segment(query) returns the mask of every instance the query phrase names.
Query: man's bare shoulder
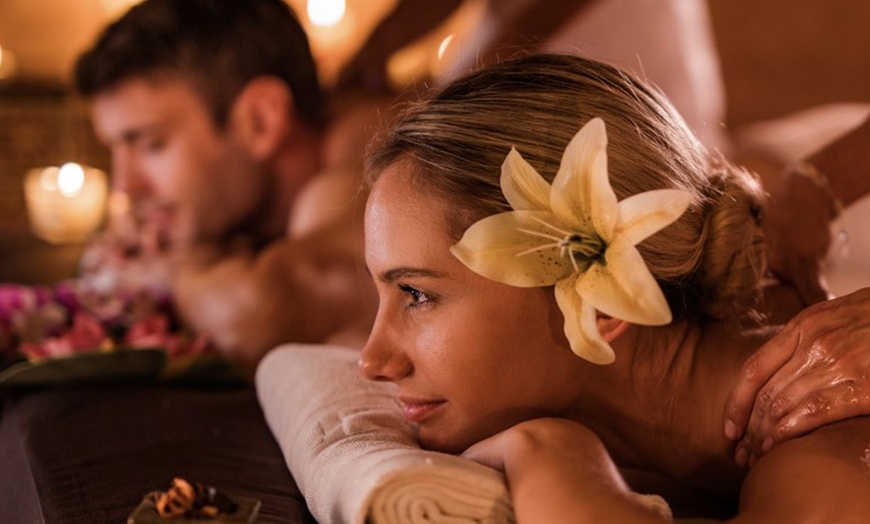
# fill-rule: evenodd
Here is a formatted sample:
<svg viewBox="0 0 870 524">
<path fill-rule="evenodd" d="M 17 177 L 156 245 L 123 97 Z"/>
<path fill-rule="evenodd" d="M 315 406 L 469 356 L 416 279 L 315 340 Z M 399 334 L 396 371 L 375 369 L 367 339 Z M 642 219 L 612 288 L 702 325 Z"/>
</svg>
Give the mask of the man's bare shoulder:
<svg viewBox="0 0 870 524">
<path fill-rule="evenodd" d="M 360 173 L 350 169 L 335 169 L 320 173 L 308 182 L 297 198 L 290 213 L 287 231 L 290 238 L 302 237 L 337 221 L 350 221 L 361 216 L 365 204 L 366 192 Z"/>
<path fill-rule="evenodd" d="M 736 521 L 757 522 L 870 522 L 870 417 L 859 417 L 823 427 L 805 436 L 782 444 L 770 452 L 753 467 L 746 479 L 741 494 L 741 515 Z"/>
</svg>

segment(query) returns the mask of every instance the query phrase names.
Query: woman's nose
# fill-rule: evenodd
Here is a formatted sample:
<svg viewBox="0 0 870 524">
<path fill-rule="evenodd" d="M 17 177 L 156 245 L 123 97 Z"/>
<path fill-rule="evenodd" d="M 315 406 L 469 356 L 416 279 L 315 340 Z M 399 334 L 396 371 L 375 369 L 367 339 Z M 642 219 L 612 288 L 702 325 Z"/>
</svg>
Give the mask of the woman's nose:
<svg viewBox="0 0 870 524">
<path fill-rule="evenodd" d="M 392 337 L 381 328 L 381 322 L 376 321 L 372 331 L 362 351 L 358 364 L 361 375 L 368 380 L 377 381 L 396 381 L 410 374 L 413 367 L 412 363 L 406 352 L 391 341 Z"/>
</svg>

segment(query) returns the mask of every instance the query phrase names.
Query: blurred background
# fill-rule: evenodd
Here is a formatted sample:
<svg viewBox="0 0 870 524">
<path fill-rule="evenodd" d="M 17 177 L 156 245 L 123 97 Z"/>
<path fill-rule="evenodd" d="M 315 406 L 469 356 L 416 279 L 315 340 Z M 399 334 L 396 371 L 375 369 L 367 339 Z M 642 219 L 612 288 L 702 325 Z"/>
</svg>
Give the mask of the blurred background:
<svg viewBox="0 0 870 524">
<path fill-rule="evenodd" d="M 83 102 L 70 93 L 69 78 L 76 56 L 94 40 L 102 27 L 138 1 L 131 0 L 0 0 L 0 281 L 31 283 L 71 276 L 82 244 L 53 245 L 34 238 L 29 228 L 23 189 L 25 173 L 32 168 L 73 162 L 108 170 L 108 152 L 94 140 Z M 823 105 L 836 104 L 848 113 L 852 106 L 870 102 L 870 1 L 861 0 L 707 0 L 727 96 L 726 128 L 738 139 L 764 141 L 766 127 L 755 125 Z M 288 0 L 308 32 L 324 83 L 329 85 L 379 21 L 395 7 L 396 0 Z M 390 80 L 398 89 L 420 78 L 436 75 L 440 57 L 450 45 L 450 36 L 479 17 L 482 2 L 470 0 L 439 28 L 395 55 L 389 66 Z"/>
</svg>

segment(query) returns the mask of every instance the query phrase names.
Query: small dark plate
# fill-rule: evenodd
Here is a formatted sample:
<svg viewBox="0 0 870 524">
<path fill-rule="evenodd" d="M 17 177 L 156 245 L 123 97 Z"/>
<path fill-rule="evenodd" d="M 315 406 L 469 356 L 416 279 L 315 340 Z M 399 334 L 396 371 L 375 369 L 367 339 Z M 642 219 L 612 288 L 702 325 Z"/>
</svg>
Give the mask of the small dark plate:
<svg viewBox="0 0 870 524">
<path fill-rule="evenodd" d="M 232 496 L 232 500 L 237 506 L 237 510 L 230 514 L 221 515 L 211 518 L 186 518 L 182 517 L 164 518 L 159 515 L 153 502 L 147 496 L 136 508 L 127 519 L 127 524 L 187 524 L 200 522 L 213 524 L 230 523 L 243 523 L 252 524 L 256 523 L 261 504 L 260 500 L 251 498 Z"/>
</svg>

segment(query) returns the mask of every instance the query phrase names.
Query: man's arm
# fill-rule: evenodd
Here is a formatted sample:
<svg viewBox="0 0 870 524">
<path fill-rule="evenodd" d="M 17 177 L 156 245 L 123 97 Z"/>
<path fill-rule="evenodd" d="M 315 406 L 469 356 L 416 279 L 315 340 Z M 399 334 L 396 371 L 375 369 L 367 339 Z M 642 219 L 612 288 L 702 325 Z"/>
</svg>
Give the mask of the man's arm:
<svg viewBox="0 0 870 524">
<path fill-rule="evenodd" d="M 463 0 L 441 0 L 434 2 L 427 0 L 400 0 L 397 6 L 375 29 L 365 43 L 341 73 L 339 87 L 357 86 L 362 85 L 370 89 L 383 90 L 386 86 L 386 64 L 392 54 L 435 28 L 458 9 Z M 526 1 L 514 9 L 515 4 L 492 0 L 486 6 L 498 28 L 488 49 L 478 49 L 479 65 L 489 65 L 511 56 L 519 50 L 535 50 L 573 15 L 596 0 L 578 0 L 558 2 L 543 0 Z"/>
<path fill-rule="evenodd" d="M 540 0 L 526 2 L 518 9 L 511 11 L 501 8 L 498 0 L 490 2 L 489 7 L 498 25 L 498 31 L 488 49 L 479 50 L 479 65 L 490 65 L 515 56 L 520 50 L 538 51 L 541 45 L 563 25 L 579 12 L 598 0 L 578 0 L 559 2 Z"/>
<path fill-rule="evenodd" d="M 839 198 L 844 206 L 849 205 L 870 193 L 870 116 L 861 125 L 851 131 L 806 159 L 827 176 L 834 195 Z"/>
<path fill-rule="evenodd" d="M 826 255 L 831 241 L 829 225 L 839 214 L 842 206 L 847 206 L 870 193 L 870 117 L 863 123 L 805 159 L 804 163 L 787 167 L 770 190 L 771 198 L 765 214 L 764 228 L 768 241 L 768 262 L 771 270 L 777 277 L 797 288 L 807 306 L 828 297 L 821 285 L 819 277 L 822 260 Z"/>
<path fill-rule="evenodd" d="M 339 87 L 361 86 L 365 88 L 377 91 L 385 90 L 388 84 L 386 80 L 386 66 L 390 56 L 398 50 L 437 27 L 440 23 L 444 21 L 462 4 L 462 0 L 400 0 L 397 5 L 374 30 L 360 49 L 343 70 L 339 80 Z"/>
</svg>

